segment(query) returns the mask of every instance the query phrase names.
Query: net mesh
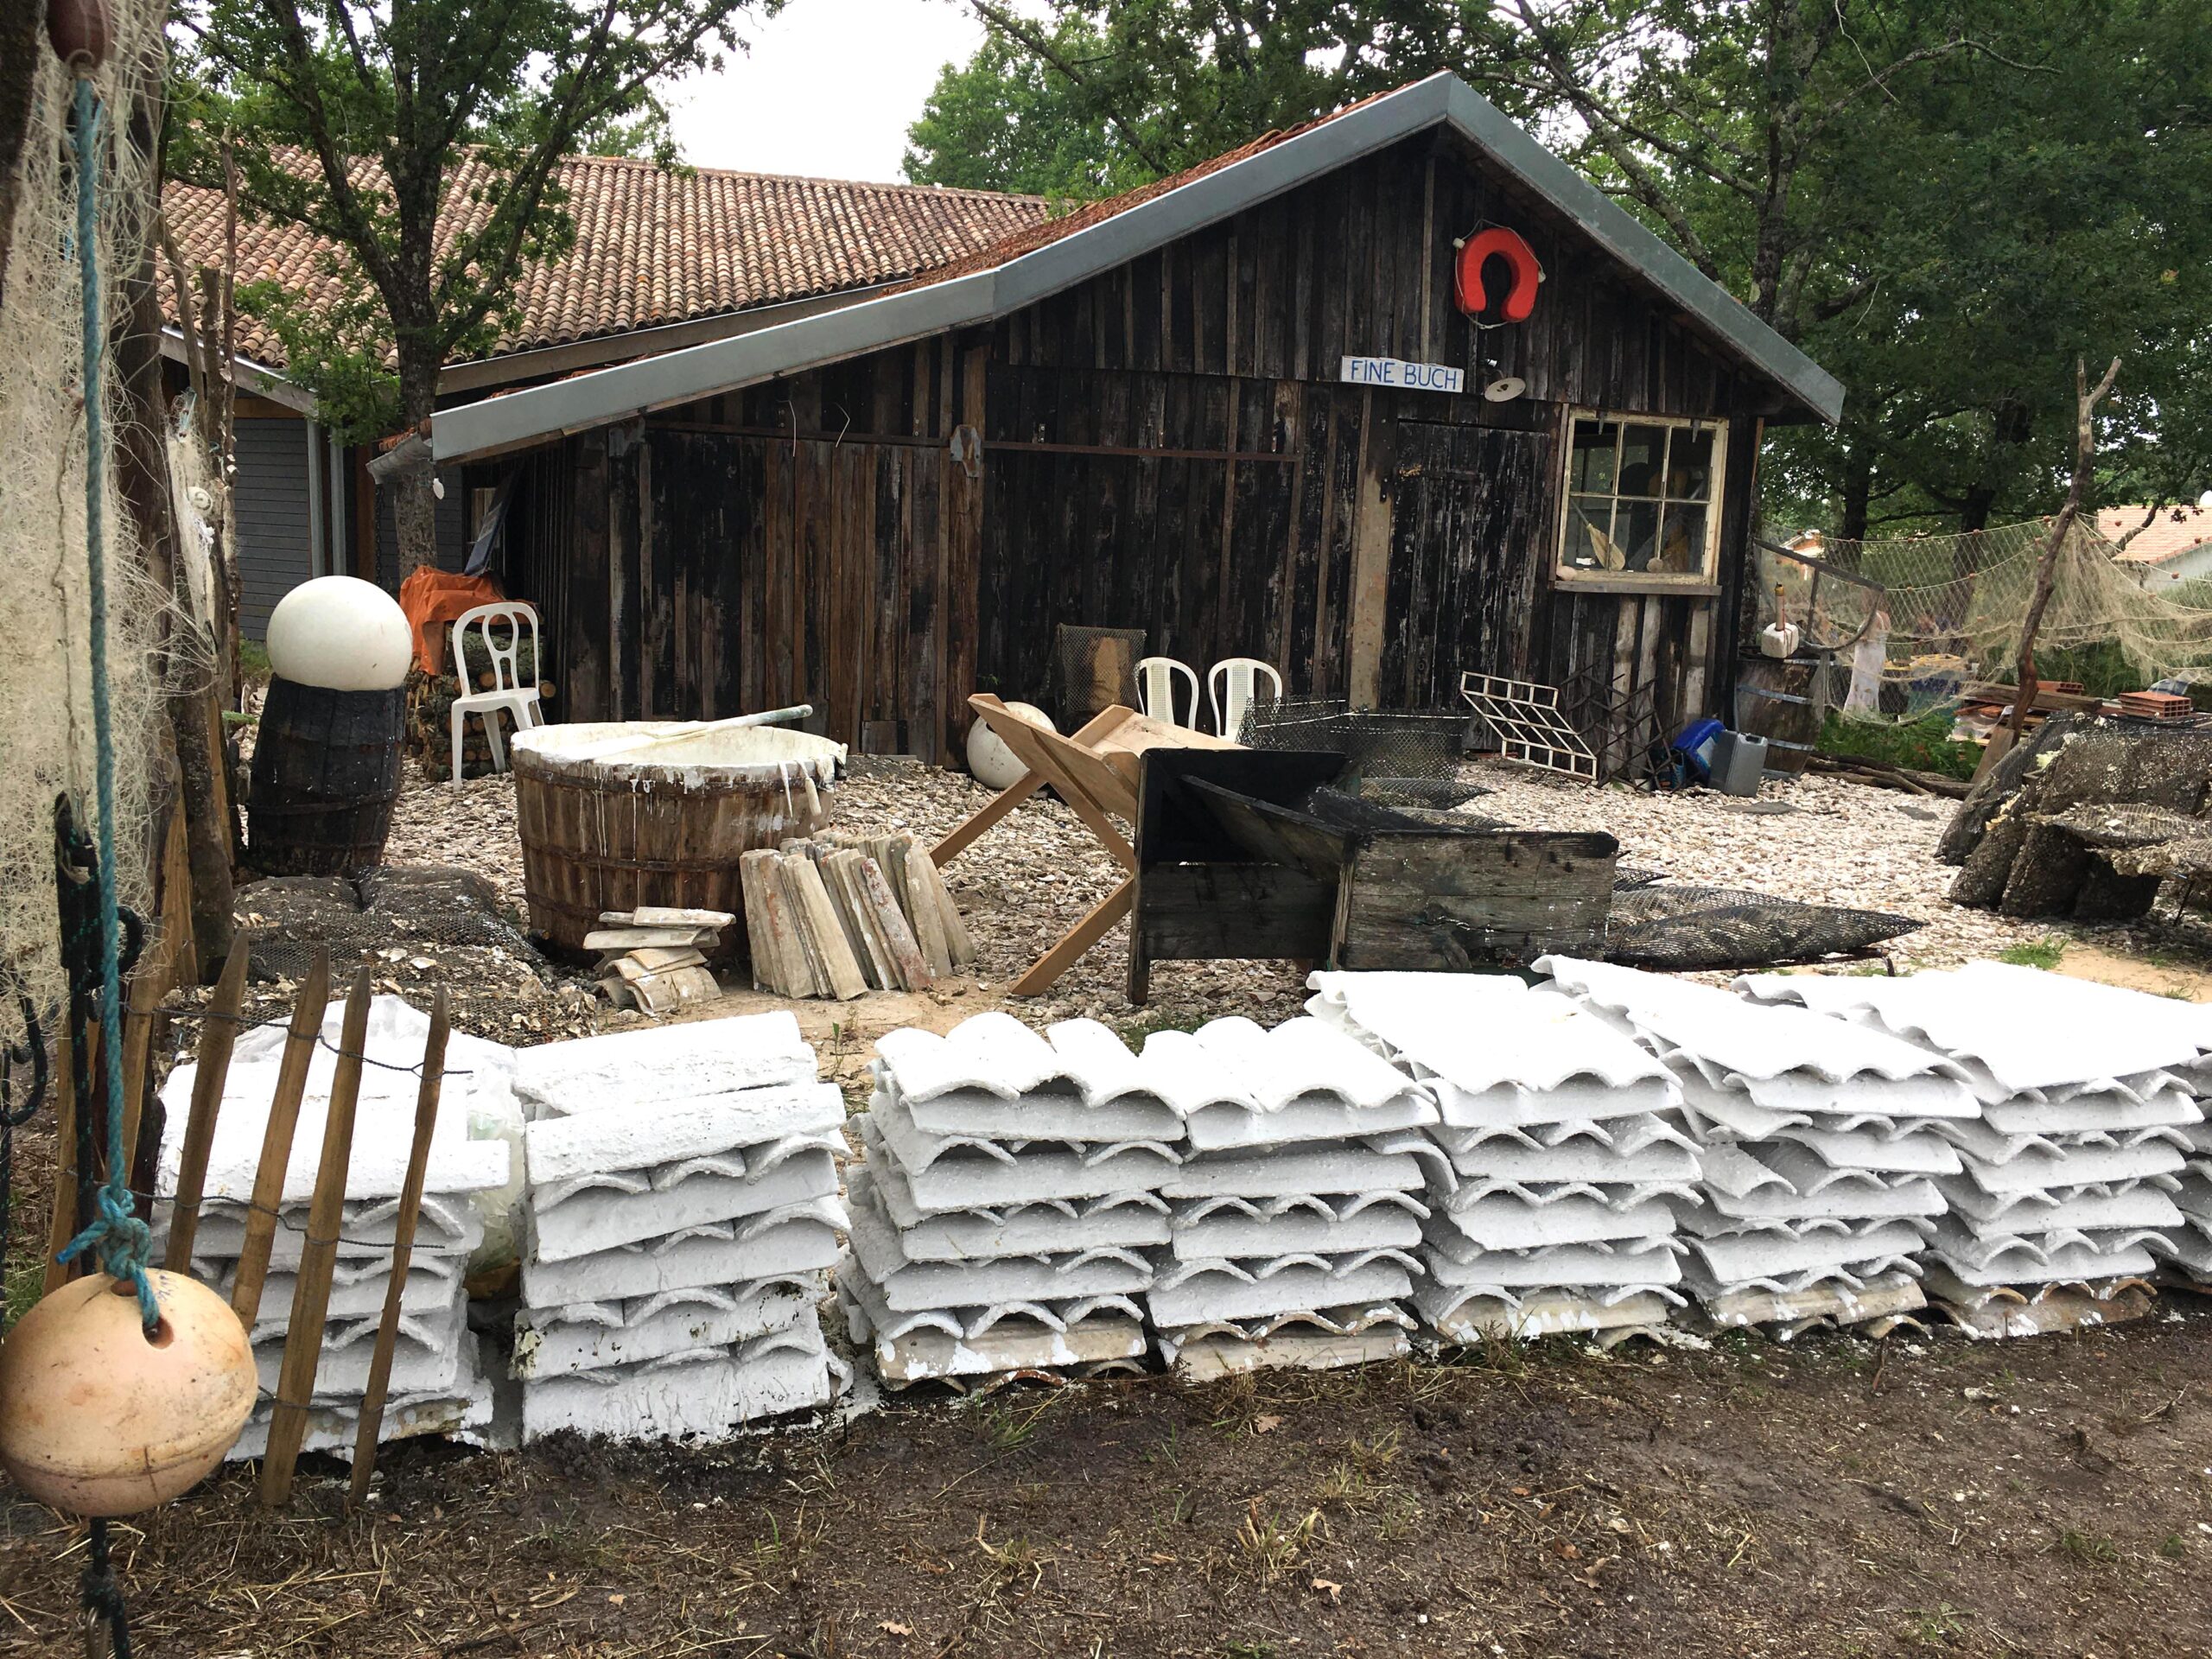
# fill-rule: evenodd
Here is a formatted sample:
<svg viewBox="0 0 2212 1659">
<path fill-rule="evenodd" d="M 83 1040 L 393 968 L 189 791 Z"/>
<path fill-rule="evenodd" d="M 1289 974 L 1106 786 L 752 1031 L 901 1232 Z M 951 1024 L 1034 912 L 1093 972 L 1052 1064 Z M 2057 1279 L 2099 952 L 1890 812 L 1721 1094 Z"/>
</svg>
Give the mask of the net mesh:
<svg viewBox="0 0 2212 1659">
<path fill-rule="evenodd" d="M 1454 782 L 1464 751 L 1468 717 L 1465 712 L 1353 712 L 1342 699 L 1294 696 L 1269 702 L 1255 702 L 1247 712 L 1239 740 L 1248 747 L 1278 750 L 1309 750 L 1344 755 L 1346 767 L 1340 784 L 1363 795 L 1371 791 L 1360 784 L 1390 785 L 1403 791 L 1408 784 Z M 1442 803 L 1421 799 L 1407 804 L 1435 805 Z"/>
<path fill-rule="evenodd" d="M 1140 706 L 1135 664 L 1144 656 L 1145 634 L 1142 630 L 1063 625 L 1057 629 L 1050 695 L 1064 730 L 1073 730 L 1108 707 L 1118 704 L 1131 708 Z"/>
<path fill-rule="evenodd" d="M 1955 702 L 1967 684 L 2011 676 L 2040 563 L 2056 525 L 2040 519 L 1966 535 L 1808 543 L 1802 549 L 1823 563 L 1878 585 L 1874 590 L 1846 582 L 1766 549 L 1760 552 L 1761 625 L 1784 620 L 1803 631 L 1802 648 L 1822 657 L 1813 694 L 1818 707 L 1865 720 L 1914 719 Z M 2212 681 L 2212 580 L 2145 586 L 2145 568 L 2119 557 L 2122 549 L 2077 518 L 2059 547 L 2052 592 L 2036 634 L 2037 653 L 2105 648 L 2141 686 L 2168 679 Z"/>
<path fill-rule="evenodd" d="M 1611 961 L 1643 968 L 1681 971 L 1750 968 L 1854 955 L 1923 925 L 1910 917 L 1873 911 L 1812 904 L 1732 887 L 1654 884 L 1614 892 L 1605 955 Z"/>
<path fill-rule="evenodd" d="M 70 73 L 40 40 L 31 74 L 29 123 L 15 182 L 17 193 L 0 308 L 0 601 L 9 627 L 0 677 L 0 965 L 42 1005 L 63 993 L 54 883 L 54 803 L 58 791 L 78 794 L 79 823 L 91 826 L 93 762 L 85 487 L 87 464 L 106 474 L 105 560 L 110 601 L 108 671 L 116 715 L 118 858 L 121 902 L 143 910 L 147 899 L 148 743 L 164 677 L 180 671 L 204 672 L 166 591 L 147 579 L 116 478 L 129 413 L 112 361 L 104 367 L 107 453 L 86 456 Z M 102 315 L 109 324 L 128 314 L 156 198 L 153 156 L 138 141 L 130 116 L 162 76 L 164 8 L 148 0 L 109 0 L 114 45 L 93 83 L 106 115 L 98 200 Z"/>
</svg>

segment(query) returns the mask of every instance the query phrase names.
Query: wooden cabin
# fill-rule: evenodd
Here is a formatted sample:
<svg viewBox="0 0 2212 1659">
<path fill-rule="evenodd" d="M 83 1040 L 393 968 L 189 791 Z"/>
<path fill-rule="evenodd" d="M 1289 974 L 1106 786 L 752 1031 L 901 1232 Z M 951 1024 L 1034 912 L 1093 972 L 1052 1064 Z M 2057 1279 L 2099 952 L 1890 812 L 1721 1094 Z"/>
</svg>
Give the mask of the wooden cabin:
<svg viewBox="0 0 2212 1659">
<path fill-rule="evenodd" d="M 1274 662 L 1291 690 L 1383 709 L 1455 707 L 1463 670 L 1559 683 L 1586 671 L 1624 696 L 1645 690 L 1668 727 L 1722 707 L 1747 607 L 1747 556 L 1761 437 L 1768 423 L 1835 419 L 1841 387 L 1463 83 L 1442 74 L 1004 239 L 882 296 L 834 312 L 442 410 L 429 438 L 438 466 L 465 465 L 474 490 L 512 477 L 502 547 L 506 589 L 540 607 L 566 718 L 709 717 L 810 701 L 827 734 L 862 751 L 960 756 L 970 691 L 1045 702 L 1058 624 L 1143 629 L 1146 651 L 1206 668 L 1230 655 Z"/>
</svg>

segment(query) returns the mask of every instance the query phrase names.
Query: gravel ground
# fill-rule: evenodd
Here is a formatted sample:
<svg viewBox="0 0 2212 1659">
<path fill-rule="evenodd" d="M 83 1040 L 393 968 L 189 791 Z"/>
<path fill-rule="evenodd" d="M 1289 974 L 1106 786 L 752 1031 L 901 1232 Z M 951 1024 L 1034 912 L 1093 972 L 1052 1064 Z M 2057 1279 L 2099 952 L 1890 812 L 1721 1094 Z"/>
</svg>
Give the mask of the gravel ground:
<svg viewBox="0 0 2212 1659">
<path fill-rule="evenodd" d="M 2124 952 L 2145 946 L 2131 929 L 2016 921 L 1951 906 L 1945 897 L 1955 871 L 1936 861 L 1933 849 L 1952 805 L 1820 775 L 1767 784 L 1755 804 L 1701 791 L 1653 795 L 1624 786 L 1595 789 L 1502 762 L 1478 762 L 1464 775 L 1488 790 L 1465 810 L 1527 828 L 1608 830 L 1621 840 L 1623 864 L 1660 869 L 1672 881 L 1745 887 L 1802 899 L 1901 912 L 1927 924 L 1889 949 L 1897 968 L 1947 966 L 2059 933 Z M 944 872 L 979 949 L 973 980 L 957 986 L 963 1011 L 998 1000 L 1007 984 L 1112 887 L 1119 874 L 1075 817 L 1054 799 L 1036 798 L 988 832 Z M 1134 1010 L 1123 997 L 1127 924 L 1116 927 L 1046 996 L 1018 1005 L 1035 1022 L 1087 1014 L 1134 1030 L 1190 1024 L 1230 1012 L 1270 1022 L 1296 1012 L 1305 992 L 1288 965 L 1262 963 L 1163 963 L 1155 967 L 1148 1007 Z M 452 785 L 427 783 L 410 767 L 387 850 L 392 863 L 460 863 L 487 877 L 519 917 L 524 910 L 512 779 L 498 775 Z M 833 826 L 865 834 L 910 830 L 925 843 L 942 836 L 990 797 L 968 776 L 897 760 L 858 759 L 833 796 Z M 874 995 L 848 1008 L 847 1030 L 876 1026 Z M 595 1017 L 610 1027 L 636 1019 L 607 1012 Z"/>
</svg>

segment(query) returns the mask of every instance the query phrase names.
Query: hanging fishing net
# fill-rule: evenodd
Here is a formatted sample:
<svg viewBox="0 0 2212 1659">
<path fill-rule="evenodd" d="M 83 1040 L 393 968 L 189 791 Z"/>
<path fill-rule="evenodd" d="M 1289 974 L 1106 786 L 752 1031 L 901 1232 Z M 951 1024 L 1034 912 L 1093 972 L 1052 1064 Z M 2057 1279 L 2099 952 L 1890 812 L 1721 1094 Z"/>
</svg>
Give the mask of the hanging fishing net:
<svg viewBox="0 0 2212 1659">
<path fill-rule="evenodd" d="M 1606 960 L 1641 968 L 1681 971 L 1749 968 L 1853 956 L 1923 925 L 1910 917 L 1870 910 L 1807 903 L 1744 889 L 1660 884 L 1615 891 L 1607 931 Z"/>
</svg>

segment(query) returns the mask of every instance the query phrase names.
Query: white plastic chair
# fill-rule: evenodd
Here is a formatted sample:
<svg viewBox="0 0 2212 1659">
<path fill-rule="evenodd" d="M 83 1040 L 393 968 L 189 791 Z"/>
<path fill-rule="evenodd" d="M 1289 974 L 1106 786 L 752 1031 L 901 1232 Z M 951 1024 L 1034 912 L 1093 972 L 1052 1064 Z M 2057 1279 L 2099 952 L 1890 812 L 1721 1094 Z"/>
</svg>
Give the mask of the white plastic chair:
<svg viewBox="0 0 2212 1659">
<path fill-rule="evenodd" d="M 1264 675 L 1272 686 L 1271 700 L 1279 702 L 1282 696 L 1282 677 L 1276 669 L 1268 663 L 1249 658 L 1233 658 L 1216 663 L 1208 675 L 1208 692 L 1217 731 L 1224 737 L 1236 740 L 1257 687 L 1258 677 Z M 1224 701 L 1224 682 L 1226 695 L 1225 706 Z"/>
<path fill-rule="evenodd" d="M 1198 722 L 1200 688 L 1196 672 L 1178 659 L 1156 656 L 1141 658 L 1135 665 L 1141 712 L 1148 717 L 1194 728 Z M 1175 711 L 1175 679 L 1178 675 L 1188 685 L 1189 718 L 1179 721 Z"/>
<path fill-rule="evenodd" d="M 455 620 L 451 632 L 456 673 L 463 692 L 451 705 L 452 784 L 458 786 L 462 780 L 463 735 L 466 715 L 474 712 L 483 717 L 495 770 L 505 771 L 509 764 L 497 716 L 499 709 L 510 711 L 519 731 L 542 725 L 537 678 L 523 684 L 517 663 L 524 626 L 528 627 L 533 671 L 540 666 L 538 618 L 533 607 L 523 601 L 502 601 L 473 607 Z M 493 690 L 473 692 L 463 638 L 473 626 L 477 629 L 496 682 Z M 507 639 L 503 645 L 492 632 L 493 623 L 504 624 Z"/>
</svg>

